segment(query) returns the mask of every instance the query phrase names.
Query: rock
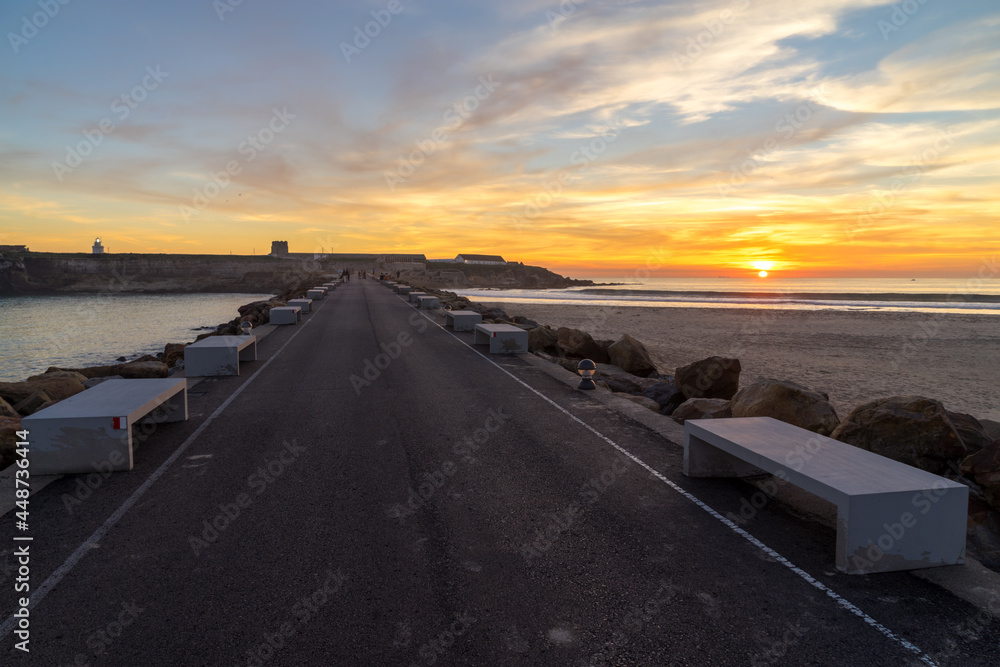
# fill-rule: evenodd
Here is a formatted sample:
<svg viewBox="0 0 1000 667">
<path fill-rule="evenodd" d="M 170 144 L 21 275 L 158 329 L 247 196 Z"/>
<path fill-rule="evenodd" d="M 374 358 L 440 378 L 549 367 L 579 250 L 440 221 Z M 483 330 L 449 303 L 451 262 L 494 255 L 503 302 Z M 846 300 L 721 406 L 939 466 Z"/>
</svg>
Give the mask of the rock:
<svg viewBox="0 0 1000 667">
<path fill-rule="evenodd" d="M 499 320 L 509 320 L 507 313 L 503 310 L 499 308 L 486 308 L 481 311 L 484 320 L 488 319 Z"/>
<path fill-rule="evenodd" d="M 123 362 L 127 361 L 127 357 L 123 356 L 121 356 L 115 359 L 118 361 Z"/>
<path fill-rule="evenodd" d="M 512 322 L 519 325 L 526 325 L 532 328 L 535 328 L 541 326 L 535 321 L 519 315 L 511 317 Z"/>
<path fill-rule="evenodd" d="M 108 376 L 94 378 L 90 378 L 84 381 L 83 384 L 86 389 L 91 388 L 106 381 L 114 379 L 125 379 L 120 375 L 112 375 Z"/>
<path fill-rule="evenodd" d="M 12 405 L 16 405 L 36 392 L 43 391 L 53 400 L 62 400 L 85 390 L 81 380 L 86 379 L 76 372 L 61 370 L 34 376 L 22 382 L 6 383 L 0 383 L 0 397 Z"/>
<path fill-rule="evenodd" d="M 985 501 L 974 494 L 970 494 L 967 524 L 967 535 L 968 555 L 975 558 L 991 569 L 1000 570 L 1000 512 L 993 508 Z"/>
<path fill-rule="evenodd" d="M 625 393 L 638 396 L 642 395 L 642 389 L 639 385 L 619 376 L 598 373 L 594 379 L 613 392 L 618 393 Z"/>
<path fill-rule="evenodd" d="M 146 378 L 163 378 L 167 377 L 168 368 L 166 364 L 153 360 L 155 361 L 140 361 L 123 364 L 118 368 L 118 374 L 127 379 Z"/>
<path fill-rule="evenodd" d="M 0 397 L 0 417 L 15 418 L 19 418 L 19 414 L 7 401 Z"/>
<path fill-rule="evenodd" d="M 981 422 L 974 417 L 968 414 L 953 412 L 946 409 L 946 413 L 954 426 L 959 436 L 969 449 L 974 452 L 991 445 L 996 438 L 990 436 Z"/>
<path fill-rule="evenodd" d="M 565 356 L 590 359 L 596 363 L 608 363 L 609 359 L 606 352 L 599 347 L 590 334 L 576 329 L 562 327 L 557 330 L 559 348 Z"/>
<path fill-rule="evenodd" d="M 556 333 L 543 327 L 539 327 L 529 331 L 528 344 L 529 352 L 534 353 L 540 351 L 552 354 L 558 354 L 559 350 L 558 345 L 558 337 Z"/>
<path fill-rule="evenodd" d="M 830 437 L 933 473 L 941 473 L 947 470 L 950 462 L 953 466 L 972 453 L 960 436 L 940 401 L 918 396 L 896 396 L 875 400 L 857 407 L 844 419 Z"/>
<path fill-rule="evenodd" d="M 986 419 L 979 420 L 981 425 L 985 429 L 991 440 L 1000 439 L 1000 422 Z"/>
<path fill-rule="evenodd" d="M 1000 510 L 1000 438 L 992 443 L 967 457 L 962 462 L 960 468 L 963 474 L 972 478 L 982 490 L 986 501 L 996 510 Z"/>
<path fill-rule="evenodd" d="M 578 375 L 577 368 L 577 361 L 556 357 L 540 351 L 535 353 L 538 357 L 562 367 L 575 375 Z"/>
<path fill-rule="evenodd" d="M 615 395 L 633 402 L 654 412 L 659 412 L 661 407 L 653 400 L 644 396 L 616 392 Z"/>
<path fill-rule="evenodd" d="M 197 342 L 204 339 L 208 337 L 214 336 L 219 334 L 218 333 L 214 331 L 212 332 L 198 335 L 195 340 L 195 342 Z"/>
<path fill-rule="evenodd" d="M 616 342 L 606 348 L 609 359 L 611 363 L 634 375 L 646 377 L 657 370 L 648 352 L 643 344 L 627 334 L 623 334 Z"/>
<path fill-rule="evenodd" d="M 771 417 L 817 433 L 821 435 L 829 435 L 840 423 L 833 406 L 824 395 L 810 390 L 793 382 L 762 378 L 758 378 L 754 383 L 739 390 L 732 399 L 732 417 Z"/>
<path fill-rule="evenodd" d="M 174 366 L 177 361 L 183 359 L 184 349 L 188 344 L 167 343 L 164 349 L 162 362 L 166 364 L 168 368 Z"/>
<path fill-rule="evenodd" d="M 13 409 L 23 416 L 31 415 L 40 410 L 42 406 L 52 401 L 50 397 L 44 390 L 40 390 L 20 402 Z"/>
<path fill-rule="evenodd" d="M 676 388 L 672 382 L 659 382 L 643 391 L 643 395 L 655 401 L 660 407 L 661 414 L 671 415 L 686 399 L 681 391 Z"/>
<path fill-rule="evenodd" d="M 689 419 L 711 419 L 728 418 L 732 416 L 730 402 L 729 400 L 717 398 L 694 398 L 686 400 L 670 415 L 674 420 L 682 424 Z"/>
<path fill-rule="evenodd" d="M 741 365 L 738 359 L 727 358 L 713 356 L 676 369 L 675 384 L 687 398 L 712 398 L 731 399 L 736 393 L 739 387 L 739 377 L 741 370 Z"/>
<path fill-rule="evenodd" d="M 14 462 L 16 458 L 16 444 L 20 439 L 17 435 L 21 423 L 20 418 L 0 417 L 0 469 L 6 468 Z"/>
</svg>

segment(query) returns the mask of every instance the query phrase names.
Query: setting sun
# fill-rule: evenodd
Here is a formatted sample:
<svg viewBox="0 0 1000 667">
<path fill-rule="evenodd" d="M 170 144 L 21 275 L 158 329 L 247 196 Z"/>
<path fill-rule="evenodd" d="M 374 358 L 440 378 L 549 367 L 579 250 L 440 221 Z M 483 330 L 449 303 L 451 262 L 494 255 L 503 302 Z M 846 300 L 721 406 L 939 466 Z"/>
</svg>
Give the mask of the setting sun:
<svg viewBox="0 0 1000 667">
<path fill-rule="evenodd" d="M 768 276 L 768 272 L 763 270 L 758 273 L 759 277 L 764 278 Z"/>
</svg>

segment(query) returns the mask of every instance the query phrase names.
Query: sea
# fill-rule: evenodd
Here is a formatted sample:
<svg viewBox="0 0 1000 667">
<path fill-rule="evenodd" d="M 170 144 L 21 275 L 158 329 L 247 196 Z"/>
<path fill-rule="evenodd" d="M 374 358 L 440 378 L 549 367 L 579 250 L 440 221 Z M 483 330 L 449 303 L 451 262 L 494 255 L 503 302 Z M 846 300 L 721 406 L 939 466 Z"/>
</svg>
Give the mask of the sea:
<svg viewBox="0 0 1000 667">
<path fill-rule="evenodd" d="M 114 364 L 119 356 L 123 356 L 130 360 L 142 355 L 162 352 L 165 343 L 193 341 L 198 335 L 238 316 L 238 307 L 254 301 L 270 298 L 271 294 L 210 293 L 206 294 L 86 294 L 0 297 L 0 381 L 17 381 L 45 371 L 49 366 L 74 367 Z"/>
<path fill-rule="evenodd" d="M 473 288 L 455 289 L 456 293 L 477 301 L 594 306 L 629 306 L 707 308 L 758 308 L 802 310 L 875 311 L 984 315 L 1000 315 L 1000 270 L 986 270 L 967 278 L 868 279 L 864 278 L 783 278 L 770 276 L 763 278 L 662 278 L 631 279 L 593 278 L 595 286 L 544 290 Z"/>
</svg>

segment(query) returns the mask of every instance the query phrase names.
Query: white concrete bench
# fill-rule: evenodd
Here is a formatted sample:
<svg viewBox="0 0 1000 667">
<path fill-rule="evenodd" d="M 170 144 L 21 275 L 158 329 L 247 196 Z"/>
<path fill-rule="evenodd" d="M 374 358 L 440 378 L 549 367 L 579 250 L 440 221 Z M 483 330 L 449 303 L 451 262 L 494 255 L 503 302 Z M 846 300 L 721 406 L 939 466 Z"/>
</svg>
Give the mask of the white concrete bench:
<svg viewBox="0 0 1000 667">
<path fill-rule="evenodd" d="M 474 327 L 474 344 L 489 344 L 491 354 L 512 353 L 528 353 L 528 331 L 509 324 L 488 324 L 476 323 Z"/>
<path fill-rule="evenodd" d="M 415 304 L 419 304 L 419 298 L 421 297 L 430 296 L 424 292 L 410 292 L 408 296 L 409 296 L 409 302 Z"/>
<path fill-rule="evenodd" d="M 289 306 L 300 307 L 302 313 L 309 313 L 311 310 L 312 299 L 304 298 L 298 299 L 290 299 L 285 303 Z"/>
<path fill-rule="evenodd" d="M 413 288 L 409 286 L 403 285 L 399 285 L 395 292 L 405 296 L 411 293 Z"/>
<path fill-rule="evenodd" d="M 257 359 L 256 336 L 224 335 L 222 336 L 211 336 L 191 344 L 184 348 L 184 370 L 187 377 L 239 375 L 239 361 L 253 361 Z"/>
<path fill-rule="evenodd" d="M 768 472 L 838 506 L 836 552 L 836 568 L 853 575 L 964 563 L 968 499 L 968 488 L 959 483 L 774 419 L 761 417 L 685 421 L 684 474 L 693 477 L 742 477 Z"/>
<path fill-rule="evenodd" d="M 284 307 L 274 307 L 269 310 L 269 324 L 278 325 L 295 324 L 302 319 L 301 312 L 302 308 L 295 306 L 288 306 Z"/>
<path fill-rule="evenodd" d="M 155 422 L 185 421 L 188 417 L 185 377 L 162 379 L 122 379 L 108 380 L 22 419 L 21 428 L 28 430 L 29 462 L 32 474 L 42 475 L 69 474 L 131 470 L 133 466 L 133 427 L 144 417 L 161 407 L 152 417 Z"/>
<path fill-rule="evenodd" d="M 482 315 L 477 312 L 469 310 L 459 310 L 455 311 L 445 311 L 446 322 L 444 326 L 453 328 L 456 331 L 472 331 L 475 325 L 482 323 Z"/>
<path fill-rule="evenodd" d="M 333 290 L 337 288 L 338 284 L 339 283 L 335 283 L 329 282 L 323 284 L 323 287 L 327 289 L 328 290 Z"/>
<path fill-rule="evenodd" d="M 306 298 L 316 300 L 323 299 L 326 294 L 326 289 L 314 288 L 306 291 Z"/>
<path fill-rule="evenodd" d="M 434 296 L 423 296 L 418 299 L 418 305 L 420 309 L 431 309 L 440 308 L 440 301 L 438 297 Z"/>
</svg>

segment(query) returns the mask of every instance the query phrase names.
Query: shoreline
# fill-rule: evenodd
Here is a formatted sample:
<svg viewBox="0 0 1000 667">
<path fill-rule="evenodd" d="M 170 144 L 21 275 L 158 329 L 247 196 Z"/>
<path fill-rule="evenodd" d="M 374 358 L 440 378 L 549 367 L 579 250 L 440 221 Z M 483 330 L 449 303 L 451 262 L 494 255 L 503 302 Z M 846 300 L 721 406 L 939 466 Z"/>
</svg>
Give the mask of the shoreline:
<svg viewBox="0 0 1000 667">
<path fill-rule="evenodd" d="M 707 308 L 531 304 L 492 299 L 475 302 L 559 328 L 563 326 L 584 330 L 597 339 L 616 339 L 625 332 L 643 343 L 660 371 L 673 374 L 675 368 L 714 355 L 740 358 L 742 387 L 761 377 L 789 380 L 829 395 L 841 419 L 855 407 L 876 398 L 915 394 L 939 400 L 950 410 L 970 414 L 979 419 L 1000 421 L 996 378 L 1000 376 L 1000 315 L 878 311 L 806 310 L 758 308 Z"/>
</svg>

